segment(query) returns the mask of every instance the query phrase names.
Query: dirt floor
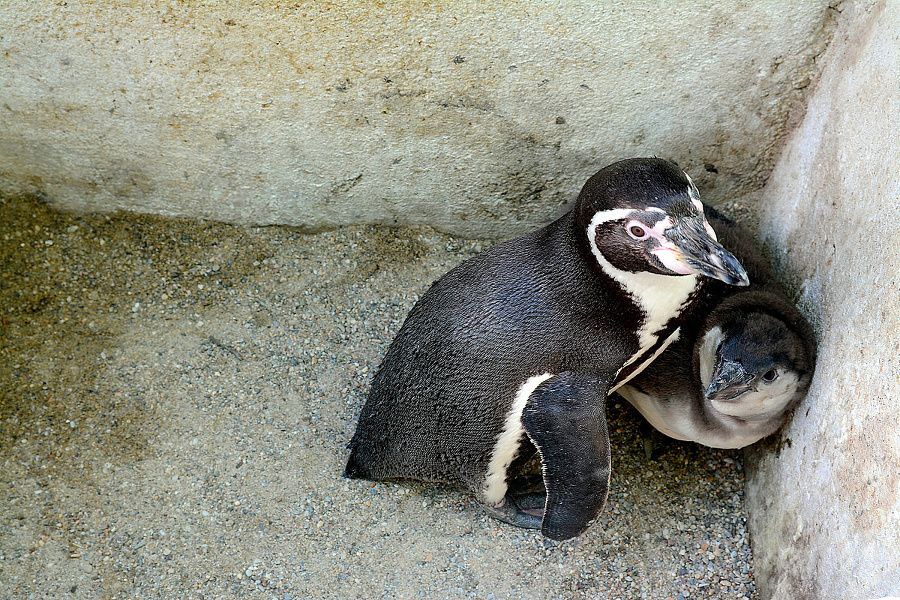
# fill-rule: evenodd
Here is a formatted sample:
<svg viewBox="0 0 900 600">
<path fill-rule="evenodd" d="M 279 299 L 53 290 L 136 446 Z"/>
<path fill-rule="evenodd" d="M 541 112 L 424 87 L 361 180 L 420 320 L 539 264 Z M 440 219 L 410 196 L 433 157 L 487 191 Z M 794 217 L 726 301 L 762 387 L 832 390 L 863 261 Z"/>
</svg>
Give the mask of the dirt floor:
<svg viewBox="0 0 900 600">
<path fill-rule="evenodd" d="M 252 228 L 133 215 L 77 216 L 56 214 L 34 199 L 4 199 L 0 201 L 0 598 L 254 598 L 267 599 L 340 598 L 621 599 L 756 598 L 743 502 L 742 454 L 662 441 L 655 461 L 645 458 L 637 414 L 619 398 L 609 405 L 614 468 L 609 506 L 597 523 L 578 539 L 559 544 L 486 518 L 468 494 L 440 486 L 349 481 L 341 478 L 347 443 L 379 359 L 415 300 L 438 276 L 488 243 L 457 239 L 428 230 L 360 227 L 307 235 L 284 227 Z"/>
</svg>

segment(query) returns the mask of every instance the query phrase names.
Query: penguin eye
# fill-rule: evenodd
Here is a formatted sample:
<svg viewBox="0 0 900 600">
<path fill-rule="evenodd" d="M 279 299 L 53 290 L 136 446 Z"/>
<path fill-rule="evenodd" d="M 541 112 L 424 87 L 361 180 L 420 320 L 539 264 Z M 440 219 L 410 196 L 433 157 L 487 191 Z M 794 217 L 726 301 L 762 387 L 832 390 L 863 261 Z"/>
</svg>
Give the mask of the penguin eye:
<svg viewBox="0 0 900 600">
<path fill-rule="evenodd" d="M 639 240 L 646 239 L 649 235 L 644 227 L 634 222 L 630 222 L 626 227 L 626 230 L 632 238 Z"/>
<path fill-rule="evenodd" d="M 776 380 L 778 376 L 778 370 L 772 369 L 763 374 L 762 379 L 767 382 L 772 382 Z"/>
</svg>

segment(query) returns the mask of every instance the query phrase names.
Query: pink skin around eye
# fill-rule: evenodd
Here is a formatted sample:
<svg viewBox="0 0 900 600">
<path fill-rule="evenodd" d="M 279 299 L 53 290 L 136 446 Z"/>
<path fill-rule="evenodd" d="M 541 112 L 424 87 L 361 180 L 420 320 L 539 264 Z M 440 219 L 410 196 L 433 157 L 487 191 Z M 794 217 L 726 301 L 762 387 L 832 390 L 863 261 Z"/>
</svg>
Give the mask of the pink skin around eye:
<svg viewBox="0 0 900 600">
<path fill-rule="evenodd" d="M 650 252 L 655 255 L 666 268 L 676 273 L 683 275 L 696 274 L 696 271 L 692 269 L 679 260 L 680 252 L 671 245 L 662 243 Z"/>
<path fill-rule="evenodd" d="M 665 236 L 665 232 L 673 226 L 671 218 L 667 217 L 658 221 L 653 227 L 649 227 L 640 221 L 636 220 L 629 221 L 625 226 L 630 235 L 636 239 L 654 238 L 659 244 L 649 252 L 653 253 L 667 269 L 677 274 L 684 275 L 697 274 L 697 271 L 683 263 L 681 259 L 681 251 L 674 246 Z M 708 223 L 704 219 L 704 224 L 713 239 L 717 238 Z M 631 229 L 638 228 L 644 231 L 644 236 L 635 236 Z"/>
<path fill-rule="evenodd" d="M 666 268 L 675 273 L 683 275 L 696 274 L 696 271 L 684 264 L 680 259 L 681 253 L 665 236 L 665 231 L 672 227 L 673 223 L 668 216 L 656 223 L 654 227 L 648 230 L 650 236 L 658 242 L 658 246 L 652 249 L 651 253 L 655 255 Z"/>
</svg>

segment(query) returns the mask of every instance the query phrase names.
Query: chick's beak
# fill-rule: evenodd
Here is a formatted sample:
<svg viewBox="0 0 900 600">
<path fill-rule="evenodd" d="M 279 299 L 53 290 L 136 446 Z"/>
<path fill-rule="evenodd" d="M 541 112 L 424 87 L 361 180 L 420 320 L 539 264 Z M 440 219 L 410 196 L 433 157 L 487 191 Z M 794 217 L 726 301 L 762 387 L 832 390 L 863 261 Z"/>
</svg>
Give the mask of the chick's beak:
<svg viewBox="0 0 900 600">
<path fill-rule="evenodd" d="M 735 399 L 744 393 L 752 390 L 753 375 L 747 372 L 740 363 L 724 359 L 720 359 L 716 364 L 710 384 L 705 392 L 705 396 L 707 400 L 727 401 Z"/>
<path fill-rule="evenodd" d="M 665 231 L 662 242 L 653 252 L 668 269 L 681 274 L 698 274 L 720 280 L 730 285 L 743 286 L 749 285 L 749 280 L 745 270 L 735 257 L 718 243 L 707 230 L 706 222 L 700 214 L 687 217 L 682 217 L 676 224 Z"/>
</svg>

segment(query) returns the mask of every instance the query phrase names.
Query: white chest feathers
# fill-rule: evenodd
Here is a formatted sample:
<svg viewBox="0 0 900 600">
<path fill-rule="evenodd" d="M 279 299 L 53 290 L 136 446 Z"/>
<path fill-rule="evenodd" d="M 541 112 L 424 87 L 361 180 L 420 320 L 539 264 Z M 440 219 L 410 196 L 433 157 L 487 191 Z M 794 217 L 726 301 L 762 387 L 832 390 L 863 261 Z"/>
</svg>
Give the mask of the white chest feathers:
<svg viewBox="0 0 900 600">
<path fill-rule="evenodd" d="M 639 333 L 641 349 L 644 350 L 656 343 L 658 332 L 674 317 L 680 313 L 697 286 L 699 277 L 695 275 L 671 276 L 645 272 L 641 273 L 628 273 L 620 271 L 621 276 L 613 275 L 623 286 L 644 313 L 645 319 Z"/>
<path fill-rule="evenodd" d="M 610 272 L 616 280 L 620 282 L 644 314 L 644 321 L 638 332 L 639 349 L 626 362 L 622 368 L 628 367 L 638 359 L 642 359 L 642 363 L 626 378 L 620 381 L 610 392 L 614 391 L 642 371 L 672 343 L 679 338 L 679 328 L 671 333 L 651 356 L 645 353 L 658 342 L 659 333 L 667 323 L 681 313 L 698 284 L 698 275 L 668 276 L 645 272 L 641 273 L 633 273 L 620 271 L 607 263 Z"/>
</svg>

